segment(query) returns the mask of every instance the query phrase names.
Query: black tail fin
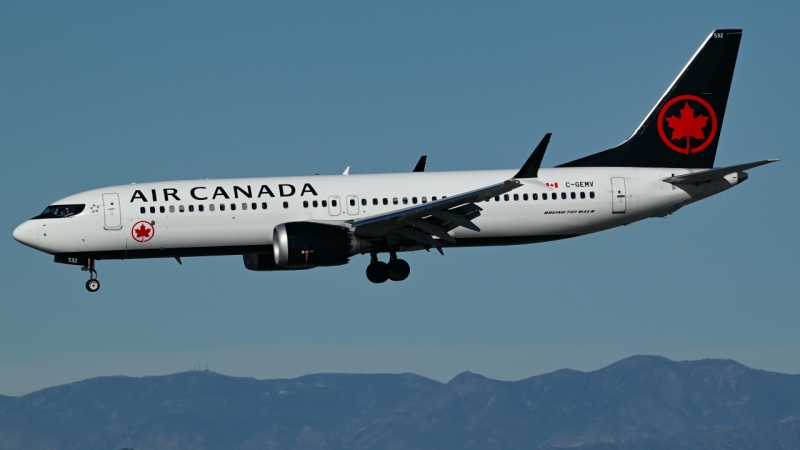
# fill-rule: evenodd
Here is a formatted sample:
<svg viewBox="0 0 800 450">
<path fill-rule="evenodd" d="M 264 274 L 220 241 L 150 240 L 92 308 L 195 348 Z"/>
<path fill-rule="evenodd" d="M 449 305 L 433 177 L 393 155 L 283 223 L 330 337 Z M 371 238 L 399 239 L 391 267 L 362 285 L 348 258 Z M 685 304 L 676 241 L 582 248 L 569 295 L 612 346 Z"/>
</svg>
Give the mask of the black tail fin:
<svg viewBox="0 0 800 450">
<path fill-rule="evenodd" d="M 587 167 L 592 166 L 709 168 L 713 166 L 739 47 L 742 30 L 714 30 L 632 135 L 623 143 L 611 149 L 564 164 L 559 167 Z"/>
</svg>

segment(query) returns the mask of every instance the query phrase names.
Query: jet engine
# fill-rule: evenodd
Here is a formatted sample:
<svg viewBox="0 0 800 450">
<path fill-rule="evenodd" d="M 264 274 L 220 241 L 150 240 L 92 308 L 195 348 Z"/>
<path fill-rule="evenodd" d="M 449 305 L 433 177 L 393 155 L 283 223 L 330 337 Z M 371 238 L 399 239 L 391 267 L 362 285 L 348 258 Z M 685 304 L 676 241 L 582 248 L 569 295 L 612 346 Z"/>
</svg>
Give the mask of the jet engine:
<svg viewBox="0 0 800 450">
<path fill-rule="evenodd" d="M 333 266 L 346 264 L 351 256 L 362 252 L 362 241 L 353 235 L 346 229 L 338 226 L 309 222 L 291 222 L 278 225 L 273 230 L 273 244 L 274 262 L 279 268 L 292 269 L 298 269 L 322 266 Z"/>
<path fill-rule="evenodd" d="M 247 254 L 243 255 L 244 264 L 247 269 L 253 271 L 269 271 L 280 270 L 282 269 L 275 264 L 274 256 L 271 252 L 267 254 Z"/>
</svg>

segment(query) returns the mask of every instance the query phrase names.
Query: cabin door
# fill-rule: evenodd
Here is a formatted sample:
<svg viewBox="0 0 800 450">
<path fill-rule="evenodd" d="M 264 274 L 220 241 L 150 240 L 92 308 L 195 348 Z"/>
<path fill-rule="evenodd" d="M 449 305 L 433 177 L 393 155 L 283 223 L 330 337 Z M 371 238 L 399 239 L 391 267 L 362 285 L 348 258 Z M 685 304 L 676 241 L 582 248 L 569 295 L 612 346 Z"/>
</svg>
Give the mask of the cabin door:
<svg viewBox="0 0 800 450">
<path fill-rule="evenodd" d="M 612 191 L 612 213 L 626 213 L 626 199 L 627 197 L 626 192 L 625 179 L 621 177 L 611 177 Z"/>
<path fill-rule="evenodd" d="M 117 230 L 122 228 L 121 211 L 119 197 L 118 193 L 110 193 L 106 194 L 103 194 L 104 222 L 104 228 L 108 230 Z"/>
</svg>

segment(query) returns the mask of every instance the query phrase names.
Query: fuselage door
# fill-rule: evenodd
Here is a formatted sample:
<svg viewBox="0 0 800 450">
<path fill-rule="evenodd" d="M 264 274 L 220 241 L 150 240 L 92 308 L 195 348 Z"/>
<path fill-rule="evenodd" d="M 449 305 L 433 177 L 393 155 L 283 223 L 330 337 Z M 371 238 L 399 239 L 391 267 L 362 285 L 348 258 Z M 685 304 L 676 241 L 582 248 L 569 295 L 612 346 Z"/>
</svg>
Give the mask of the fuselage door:
<svg viewBox="0 0 800 450">
<path fill-rule="evenodd" d="M 328 207 L 330 215 L 334 216 L 338 216 L 341 212 L 340 198 L 337 196 L 330 196 L 328 199 L 329 206 Z"/>
<path fill-rule="evenodd" d="M 359 212 L 358 196 L 350 195 L 348 196 L 347 197 L 347 213 L 350 215 L 357 215 Z"/>
<path fill-rule="evenodd" d="M 110 193 L 106 194 L 103 194 L 104 222 L 104 228 L 108 230 L 117 230 L 122 228 L 121 211 L 119 196 L 117 193 Z"/>
<path fill-rule="evenodd" d="M 626 192 L 625 179 L 621 177 L 611 177 L 612 193 L 612 213 L 626 213 Z"/>
</svg>

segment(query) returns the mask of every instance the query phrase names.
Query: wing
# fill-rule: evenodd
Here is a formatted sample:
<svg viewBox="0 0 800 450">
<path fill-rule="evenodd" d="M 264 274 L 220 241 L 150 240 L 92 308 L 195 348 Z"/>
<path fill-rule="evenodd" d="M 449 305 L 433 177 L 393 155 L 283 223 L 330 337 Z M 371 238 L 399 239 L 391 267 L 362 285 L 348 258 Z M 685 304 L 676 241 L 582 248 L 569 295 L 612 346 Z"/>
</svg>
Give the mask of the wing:
<svg viewBox="0 0 800 450">
<path fill-rule="evenodd" d="M 446 232 L 460 226 L 477 231 L 481 230 L 470 220 L 479 216 L 482 209 L 477 203 L 508 192 L 523 185 L 517 180 L 511 179 L 497 184 L 388 213 L 352 221 L 350 225 L 356 235 L 368 240 L 403 237 L 417 242 L 427 247 L 441 247 L 441 243 L 432 236 L 454 244 L 456 240 Z M 398 236 L 386 237 L 390 234 Z"/>
<path fill-rule="evenodd" d="M 422 155 L 424 156 L 421 156 L 414 169 L 413 168 L 413 172 L 424 172 L 424 168 L 425 170 L 427 155 Z"/>
<path fill-rule="evenodd" d="M 427 248 L 433 247 L 440 248 L 443 241 L 451 243 L 457 242 L 448 232 L 460 226 L 477 232 L 481 230 L 471 220 L 481 215 L 482 209 L 478 203 L 506 193 L 523 185 L 549 190 L 551 189 L 537 180 L 538 170 L 551 136 L 547 133 L 515 177 L 506 181 L 464 193 L 380 215 L 347 222 L 356 236 L 374 242 L 385 239 L 387 244 L 391 247 L 395 246 L 402 238 L 413 241 Z M 418 162 L 417 168 L 424 167 L 425 155 Z"/>
</svg>

